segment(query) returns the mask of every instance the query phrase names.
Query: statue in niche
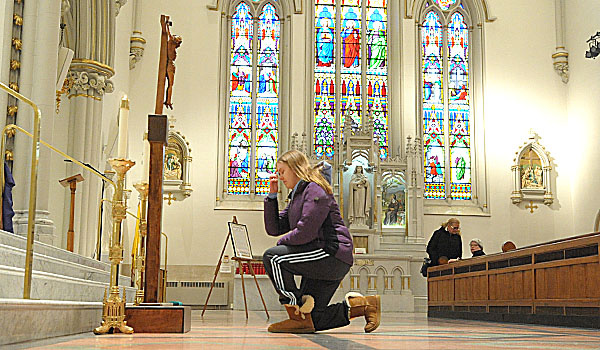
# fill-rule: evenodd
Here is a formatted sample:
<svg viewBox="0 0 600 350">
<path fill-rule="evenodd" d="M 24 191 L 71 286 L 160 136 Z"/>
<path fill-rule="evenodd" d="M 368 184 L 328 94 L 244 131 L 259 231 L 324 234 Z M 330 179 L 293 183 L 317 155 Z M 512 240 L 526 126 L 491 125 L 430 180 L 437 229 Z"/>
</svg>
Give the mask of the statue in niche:
<svg viewBox="0 0 600 350">
<path fill-rule="evenodd" d="M 366 176 L 364 175 L 362 166 L 356 166 L 356 167 L 349 184 L 349 205 L 348 214 L 350 226 L 367 227 L 367 222 L 368 214 L 371 209 L 371 200 L 370 185 Z"/>
<path fill-rule="evenodd" d="M 182 173 L 182 168 L 180 160 L 178 155 L 176 151 L 172 150 L 167 150 L 165 158 L 164 169 L 164 180 L 180 180 Z"/>
<path fill-rule="evenodd" d="M 385 214 L 384 223 L 384 225 L 396 225 L 398 222 L 398 212 L 400 208 L 400 204 L 397 199 L 396 194 L 392 194 L 392 197 L 389 202 L 387 206 L 387 210 Z"/>
<path fill-rule="evenodd" d="M 543 173 L 541 161 L 537 153 L 530 148 L 527 153 L 524 153 L 521 157 L 520 161 L 521 175 L 521 188 L 544 188 L 543 179 Z"/>
<path fill-rule="evenodd" d="M 384 215 L 383 222 L 382 221 L 383 227 L 405 227 L 406 225 L 405 209 L 406 201 L 406 189 L 404 184 L 397 177 L 388 177 L 387 179 L 383 180 L 381 185 L 382 191 L 382 211 Z"/>
</svg>

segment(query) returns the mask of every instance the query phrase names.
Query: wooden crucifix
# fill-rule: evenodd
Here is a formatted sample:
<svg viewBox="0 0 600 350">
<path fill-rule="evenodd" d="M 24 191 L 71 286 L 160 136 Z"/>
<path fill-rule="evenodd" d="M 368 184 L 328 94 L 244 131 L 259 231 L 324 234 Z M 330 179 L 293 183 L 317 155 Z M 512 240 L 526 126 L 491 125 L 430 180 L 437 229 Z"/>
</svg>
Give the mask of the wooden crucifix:
<svg viewBox="0 0 600 350">
<path fill-rule="evenodd" d="M 163 110 L 163 105 L 170 109 L 173 109 L 172 102 L 172 93 L 174 84 L 175 70 L 175 66 L 174 62 L 177 56 L 176 50 L 180 47 L 182 40 L 180 36 L 171 34 L 170 29 L 172 23 L 169 19 L 169 16 L 161 15 L 161 25 L 162 29 L 161 40 L 161 44 L 159 64 L 157 91 L 155 110 L 155 114 L 162 114 Z M 165 85 L 168 80 L 168 85 L 165 93 Z"/>
<path fill-rule="evenodd" d="M 155 113 L 148 116 L 148 140 L 150 144 L 149 182 L 146 251 L 146 264 L 144 288 L 144 303 L 157 303 L 160 271 L 160 243 L 162 228 L 163 182 L 164 150 L 168 137 L 168 127 L 167 116 L 163 114 L 163 105 L 172 109 L 172 95 L 175 70 L 174 61 L 176 57 L 176 49 L 180 46 L 182 41 L 181 37 L 172 35 L 169 28 L 172 24 L 167 15 L 161 15 L 161 24 L 162 28 Z M 168 79 L 168 85 L 165 96 L 165 83 Z"/>
</svg>

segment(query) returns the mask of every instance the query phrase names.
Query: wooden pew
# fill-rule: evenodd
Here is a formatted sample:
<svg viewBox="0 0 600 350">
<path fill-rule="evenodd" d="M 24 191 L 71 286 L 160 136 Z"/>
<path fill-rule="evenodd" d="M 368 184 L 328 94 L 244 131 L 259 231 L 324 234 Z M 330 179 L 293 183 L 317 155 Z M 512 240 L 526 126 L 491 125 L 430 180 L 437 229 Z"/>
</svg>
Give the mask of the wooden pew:
<svg viewBox="0 0 600 350">
<path fill-rule="evenodd" d="M 593 328 L 600 328 L 600 258 L 599 253 L 600 233 L 592 233 L 525 247 L 513 251 L 468 259 L 449 264 L 428 268 L 428 317 L 434 317 L 476 319 L 503 322 L 533 323 Z"/>
</svg>

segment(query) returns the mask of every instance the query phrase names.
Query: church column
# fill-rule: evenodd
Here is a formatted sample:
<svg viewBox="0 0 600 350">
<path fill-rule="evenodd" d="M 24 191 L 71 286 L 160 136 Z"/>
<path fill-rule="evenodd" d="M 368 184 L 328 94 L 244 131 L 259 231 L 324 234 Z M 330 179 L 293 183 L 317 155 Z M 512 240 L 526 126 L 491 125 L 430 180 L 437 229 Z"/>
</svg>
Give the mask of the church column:
<svg viewBox="0 0 600 350">
<path fill-rule="evenodd" d="M 554 54 L 552 54 L 553 64 L 556 73 L 560 76 L 563 83 L 568 83 L 569 75 L 568 52 L 565 47 L 565 35 L 564 0 L 555 0 L 555 18 L 556 40 L 556 48 Z"/>
<path fill-rule="evenodd" d="M 140 27 L 141 27 L 141 16 L 142 10 L 139 4 L 139 0 L 133 0 L 133 29 L 132 34 L 130 38 L 130 63 L 129 65 L 130 69 L 134 69 L 136 65 L 143 57 L 146 41 L 143 37 Z"/>
<path fill-rule="evenodd" d="M 61 3 L 57 1 L 25 1 L 23 11 L 23 29 L 22 36 L 23 46 L 19 90 L 23 95 L 28 96 L 37 104 L 41 112 L 41 139 L 51 144 L 54 131 L 55 105 L 55 92 L 57 68 L 57 49 L 59 41 L 60 27 L 60 9 Z M 15 139 L 13 171 L 17 185 L 13 193 L 15 214 L 14 221 L 15 233 L 26 235 L 27 231 L 30 171 L 31 163 L 31 138 L 17 132 Z M 47 176 L 51 169 L 51 152 L 46 148 L 40 147 L 38 168 L 36 209 L 35 218 L 35 238 L 43 243 L 54 244 L 54 224 L 49 215 L 49 207 L 51 199 L 49 193 L 50 186 L 55 184 L 57 179 Z M 29 131 L 33 131 L 33 110 L 26 105 L 21 103 L 17 124 Z"/>
<path fill-rule="evenodd" d="M 408 234 L 407 241 L 410 243 L 424 243 L 423 222 L 423 214 L 424 216 L 423 206 L 424 200 L 423 196 L 424 181 L 422 152 L 422 145 L 419 139 L 415 137 L 414 144 L 408 135 L 406 148 L 407 162 L 407 183 L 408 199 L 407 208 L 409 208 L 407 218 Z"/>
<path fill-rule="evenodd" d="M 115 90 L 110 79 L 114 74 L 113 64 L 114 56 L 114 39 L 117 5 L 114 1 L 92 0 L 82 0 L 71 3 L 71 12 L 73 20 L 71 31 L 72 42 L 70 46 L 75 52 L 69 75 L 74 82 L 69 94 L 70 103 L 68 140 L 68 153 L 83 163 L 87 163 L 100 171 L 104 170 L 106 161 L 102 156 L 102 145 L 101 141 L 102 127 L 103 95 Z M 101 182 L 98 177 L 86 171 L 86 181 L 81 183 L 75 205 L 79 212 L 75 219 L 75 252 L 85 256 L 92 256 L 96 244 L 98 209 L 101 192 Z M 72 164 L 66 168 L 69 175 L 82 171 L 76 165 Z"/>
</svg>

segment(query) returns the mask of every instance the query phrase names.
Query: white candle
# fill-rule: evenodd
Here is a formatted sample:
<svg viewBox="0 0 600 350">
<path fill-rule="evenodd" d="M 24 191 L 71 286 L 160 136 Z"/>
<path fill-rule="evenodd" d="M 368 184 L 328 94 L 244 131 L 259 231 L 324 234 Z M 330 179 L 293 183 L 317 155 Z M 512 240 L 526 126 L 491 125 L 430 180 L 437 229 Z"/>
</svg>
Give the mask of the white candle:
<svg viewBox="0 0 600 350">
<path fill-rule="evenodd" d="M 147 131 L 144 135 L 144 139 L 143 158 L 143 170 L 142 181 L 149 181 L 150 151 L 150 145 L 148 141 L 148 136 Z"/>
<path fill-rule="evenodd" d="M 126 158 L 127 156 L 128 127 L 129 105 L 129 101 L 125 94 L 121 100 L 119 118 L 118 139 L 117 158 Z"/>
</svg>

